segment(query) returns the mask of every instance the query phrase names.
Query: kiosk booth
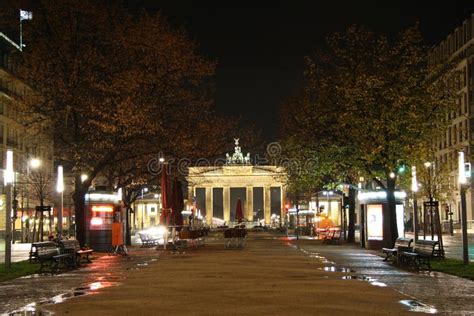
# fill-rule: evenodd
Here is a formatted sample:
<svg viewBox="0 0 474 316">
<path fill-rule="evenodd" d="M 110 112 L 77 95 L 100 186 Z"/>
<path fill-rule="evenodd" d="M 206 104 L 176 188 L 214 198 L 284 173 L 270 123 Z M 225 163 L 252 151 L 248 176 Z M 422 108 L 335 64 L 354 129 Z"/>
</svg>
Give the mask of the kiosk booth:
<svg viewBox="0 0 474 316">
<path fill-rule="evenodd" d="M 383 219 L 388 216 L 389 210 L 387 200 L 387 195 L 385 191 L 364 191 L 359 193 L 358 198 L 360 203 L 362 220 L 361 221 L 362 225 L 361 230 L 361 240 L 367 249 L 380 249 L 384 247 L 392 247 L 388 233 L 390 229 L 390 223 Z M 402 238 L 404 234 L 404 205 L 406 197 L 406 193 L 402 191 L 395 191 L 396 209 L 396 214 L 398 234 Z"/>
<path fill-rule="evenodd" d="M 105 191 L 89 191 L 85 196 L 85 208 L 86 230 L 86 244 L 97 252 L 107 252 L 111 250 L 112 246 L 112 231 L 113 223 L 122 223 L 122 210 L 120 198 L 116 193 Z"/>
</svg>

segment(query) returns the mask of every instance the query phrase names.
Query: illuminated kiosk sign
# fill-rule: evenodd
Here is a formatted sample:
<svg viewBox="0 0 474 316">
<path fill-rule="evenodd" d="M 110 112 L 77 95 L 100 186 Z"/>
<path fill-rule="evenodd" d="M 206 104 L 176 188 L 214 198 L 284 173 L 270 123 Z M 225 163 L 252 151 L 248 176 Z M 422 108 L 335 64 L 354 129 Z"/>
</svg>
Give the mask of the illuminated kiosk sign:
<svg viewBox="0 0 474 316">
<path fill-rule="evenodd" d="M 387 220 L 384 223 L 384 217 L 387 216 L 389 211 L 387 201 L 387 195 L 385 191 L 367 191 L 363 192 L 360 192 L 358 196 L 361 206 L 361 211 L 363 218 L 363 225 L 361 225 L 364 235 L 366 248 L 373 249 L 379 249 L 383 247 L 391 247 L 391 239 L 383 233 L 390 229 L 390 225 Z M 400 191 L 395 192 L 397 231 L 399 236 L 403 236 L 404 228 L 404 203 L 407 193 Z"/>
<path fill-rule="evenodd" d="M 367 207 L 367 240 L 383 240 L 383 204 L 368 204 Z"/>
<path fill-rule="evenodd" d="M 86 244 L 96 251 L 103 252 L 110 251 L 112 244 L 112 224 L 115 222 L 120 222 L 121 214 L 120 199 L 118 195 L 110 192 L 93 191 L 86 194 L 85 198 L 86 232 Z"/>
</svg>

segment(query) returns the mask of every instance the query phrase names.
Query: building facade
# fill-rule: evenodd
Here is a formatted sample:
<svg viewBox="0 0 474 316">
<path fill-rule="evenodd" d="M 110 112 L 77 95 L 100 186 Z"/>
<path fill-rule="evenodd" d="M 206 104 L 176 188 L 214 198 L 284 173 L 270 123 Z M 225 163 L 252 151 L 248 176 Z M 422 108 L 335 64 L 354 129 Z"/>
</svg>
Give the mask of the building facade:
<svg viewBox="0 0 474 316">
<path fill-rule="evenodd" d="M 444 190 L 440 213 L 443 220 L 448 220 L 449 211 L 453 213 L 453 219 L 458 222 L 460 218 L 460 201 L 459 188 L 457 183 L 458 165 L 458 151 L 464 151 L 467 162 L 474 162 L 474 120 L 473 116 L 474 110 L 474 92 L 473 88 L 474 80 L 474 13 L 433 49 L 430 54 L 430 61 L 435 62 L 442 62 L 448 60 L 455 63 L 456 69 L 459 74 L 452 82 L 457 91 L 457 108 L 446 116 L 449 124 L 444 136 L 436 140 L 435 166 L 445 166 L 446 171 L 444 175 L 448 189 Z M 472 179 L 467 194 L 467 213 L 468 221 L 474 221 L 474 189 Z"/>
<path fill-rule="evenodd" d="M 12 150 L 15 175 L 13 198 L 18 201 L 18 206 L 13 215 L 15 219 L 14 224 L 17 231 L 23 230 L 26 226 L 30 231 L 38 218 L 35 218 L 35 206 L 39 205 L 39 194 L 44 196 L 46 205 L 52 205 L 55 198 L 51 195 L 54 181 L 53 150 L 53 141 L 47 130 L 47 124 L 36 124 L 32 126 L 25 127 L 24 123 L 32 116 L 20 110 L 24 98 L 31 92 L 31 88 L 26 84 L 18 79 L 12 59 L 13 54 L 21 52 L 19 46 L 5 34 L 0 32 L 0 168 L 5 168 L 5 158 L 7 150 Z M 0 203 L 0 233 L 5 230 L 5 218 L 6 214 L 5 203 Z M 43 224 L 45 231 L 54 227 L 52 215 L 45 214 Z M 2 196 L 0 202 L 4 201 L 3 173 L 0 173 L 0 189 Z M 38 192 L 39 187 L 44 187 L 42 194 Z M 15 239 L 20 239 L 20 234 L 15 234 Z"/>
<path fill-rule="evenodd" d="M 132 228 L 137 231 L 150 228 L 151 227 L 158 226 L 160 222 L 161 206 L 161 195 L 156 193 L 147 193 L 138 197 L 136 201 L 133 203 L 133 207 Z"/>
<path fill-rule="evenodd" d="M 188 201 L 196 201 L 198 211 L 206 220 L 207 224 L 211 226 L 223 221 L 229 224 L 236 221 L 236 208 L 237 202 L 240 198 L 244 218 L 247 222 L 262 223 L 269 226 L 276 221 L 275 217 L 283 219 L 285 215 L 286 185 L 287 175 L 283 167 L 271 166 L 255 166 L 250 163 L 250 154 L 244 156 L 236 138 L 235 143 L 235 152 L 231 155 L 227 155 L 225 164 L 217 166 L 190 167 L 187 179 L 188 185 Z"/>
</svg>

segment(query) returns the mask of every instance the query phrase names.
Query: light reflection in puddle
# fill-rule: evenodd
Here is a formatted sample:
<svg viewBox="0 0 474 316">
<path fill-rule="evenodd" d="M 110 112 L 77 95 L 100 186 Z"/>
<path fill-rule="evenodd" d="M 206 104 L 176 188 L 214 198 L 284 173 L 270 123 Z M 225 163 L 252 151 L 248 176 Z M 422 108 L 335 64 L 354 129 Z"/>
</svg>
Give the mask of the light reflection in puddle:
<svg viewBox="0 0 474 316">
<path fill-rule="evenodd" d="M 419 312 L 423 313 L 434 314 L 438 312 L 437 309 L 432 306 L 423 303 L 415 300 L 401 300 L 399 302 L 407 307 L 409 311 L 414 312 Z"/>
<path fill-rule="evenodd" d="M 116 286 L 121 284 L 117 282 L 101 281 L 97 281 L 74 289 L 74 290 L 54 296 L 36 303 L 36 302 L 28 304 L 21 308 L 5 315 L 15 316 L 20 315 L 53 315 L 53 313 L 47 311 L 42 308 L 43 306 L 62 303 L 67 300 L 73 298 L 85 295 L 90 295 L 99 293 L 99 290 L 107 287 Z"/>
<path fill-rule="evenodd" d="M 383 287 L 387 287 L 387 284 L 380 282 L 375 279 L 365 276 L 351 275 L 347 275 L 345 276 L 344 276 L 340 279 L 347 280 L 357 280 L 369 282 L 371 285 L 376 286 Z"/>
<path fill-rule="evenodd" d="M 375 282 L 370 282 L 371 285 L 382 287 L 387 287 L 387 286 L 386 284 L 382 282 L 374 281 Z"/>
<path fill-rule="evenodd" d="M 108 287 L 115 286 L 116 286 L 119 284 L 116 282 L 100 281 L 102 282 L 94 282 L 89 284 L 89 289 L 92 291 L 94 291 Z"/>
<path fill-rule="evenodd" d="M 339 268 L 335 266 L 325 266 L 323 269 L 324 271 L 329 272 L 338 272 L 347 273 L 354 272 L 353 270 L 346 268 Z"/>
</svg>

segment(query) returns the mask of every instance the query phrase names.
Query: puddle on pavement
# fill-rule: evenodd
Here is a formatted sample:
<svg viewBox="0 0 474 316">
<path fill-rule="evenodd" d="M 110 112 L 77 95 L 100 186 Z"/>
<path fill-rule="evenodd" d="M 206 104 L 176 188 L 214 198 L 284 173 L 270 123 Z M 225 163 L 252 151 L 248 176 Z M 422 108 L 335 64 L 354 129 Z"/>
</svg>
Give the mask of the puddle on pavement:
<svg viewBox="0 0 474 316">
<path fill-rule="evenodd" d="M 30 279 L 37 278 L 48 274 L 45 273 L 45 274 L 36 273 L 38 274 L 33 274 L 25 276 L 20 277 L 20 279 Z"/>
<path fill-rule="evenodd" d="M 322 268 L 319 268 L 327 272 L 334 272 L 351 273 L 356 271 L 346 268 L 342 267 L 330 266 L 326 266 Z"/>
<path fill-rule="evenodd" d="M 53 315 L 53 313 L 46 310 L 44 306 L 62 303 L 67 300 L 77 297 L 86 295 L 97 294 L 99 290 L 105 288 L 119 285 L 120 283 L 116 282 L 106 281 L 99 281 L 97 282 L 93 282 L 83 286 L 75 288 L 71 291 L 54 296 L 36 303 L 31 303 L 17 310 L 7 314 L 7 315 L 11 316 L 36 315 Z"/>
<path fill-rule="evenodd" d="M 401 300 L 400 303 L 408 308 L 409 311 L 414 312 L 419 312 L 423 313 L 434 314 L 438 312 L 437 309 L 432 306 L 423 303 L 415 300 Z"/>
<path fill-rule="evenodd" d="M 323 256 L 316 252 L 311 252 L 290 243 L 287 243 L 288 246 L 293 247 L 298 249 L 310 258 L 318 260 L 327 266 L 322 267 L 317 269 L 329 272 L 355 273 L 355 271 L 351 269 L 342 267 L 337 267 L 334 262 L 329 261 Z M 418 312 L 425 313 L 434 314 L 438 312 L 436 308 L 427 304 L 420 302 L 416 300 L 401 300 L 399 302 L 407 307 L 409 311 L 414 312 Z M 382 282 L 364 275 L 346 275 L 341 277 L 341 279 L 346 280 L 358 280 L 367 282 L 374 286 L 383 287 L 387 287 L 386 283 Z"/>
<path fill-rule="evenodd" d="M 371 281 L 371 278 L 366 276 L 352 275 L 347 275 L 342 277 L 343 280 L 356 280 L 367 281 Z"/>
<path fill-rule="evenodd" d="M 347 276 L 342 276 L 341 279 L 346 280 L 356 280 L 365 281 L 369 283 L 374 286 L 385 287 L 387 287 L 387 284 L 377 281 L 377 280 L 364 275 L 345 275 Z"/>
</svg>

